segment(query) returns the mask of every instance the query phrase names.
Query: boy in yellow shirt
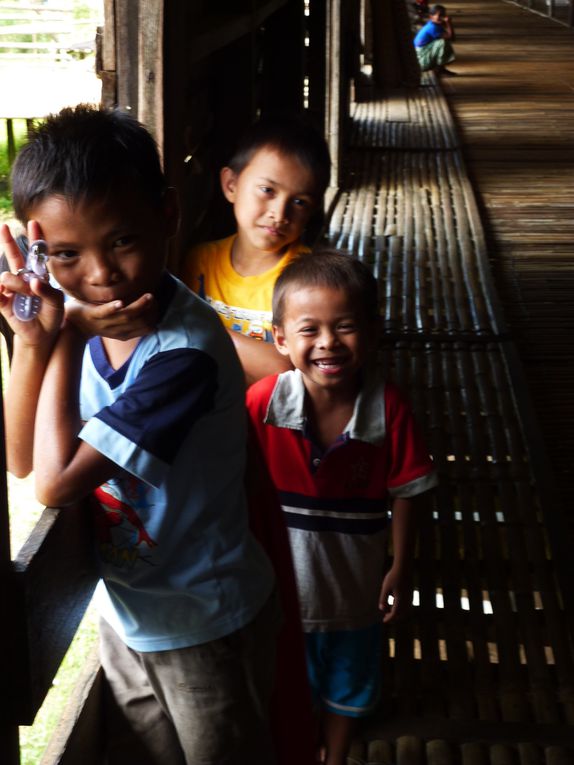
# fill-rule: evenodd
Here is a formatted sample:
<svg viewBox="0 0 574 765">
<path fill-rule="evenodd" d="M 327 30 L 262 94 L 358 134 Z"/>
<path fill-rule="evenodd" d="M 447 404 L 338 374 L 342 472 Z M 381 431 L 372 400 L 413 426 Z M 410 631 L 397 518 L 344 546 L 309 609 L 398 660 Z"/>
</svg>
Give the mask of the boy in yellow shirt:
<svg viewBox="0 0 574 765">
<path fill-rule="evenodd" d="M 184 282 L 214 307 L 232 337 L 249 383 L 269 374 L 285 371 L 288 361 L 277 352 L 273 344 L 271 329 L 271 300 L 274 283 L 287 263 L 307 249 L 299 240 L 312 215 L 318 208 L 329 179 L 330 161 L 326 142 L 320 134 L 302 121 L 284 120 L 260 120 L 246 133 L 229 163 L 220 173 L 221 186 L 226 199 L 232 204 L 237 225 L 237 233 L 225 239 L 196 245 L 184 260 L 179 275 Z"/>
</svg>

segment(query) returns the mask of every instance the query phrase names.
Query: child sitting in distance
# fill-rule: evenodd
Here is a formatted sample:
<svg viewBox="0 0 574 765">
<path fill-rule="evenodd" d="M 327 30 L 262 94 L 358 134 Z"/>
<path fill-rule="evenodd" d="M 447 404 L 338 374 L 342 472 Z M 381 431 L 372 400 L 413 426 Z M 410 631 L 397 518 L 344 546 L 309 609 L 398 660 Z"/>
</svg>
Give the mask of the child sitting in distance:
<svg viewBox="0 0 574 765">
<path fill-rule="evenodd" d="M 12 272 L 2 274 L 0 308 L 16 335 L 6 402 L 7 455 L 10 470 L 21 477 L 34 468 L 38 499 L 49 506 L 66 506 L 91 494 L 102 579 L 95 594 L 101 615 L 101 658 L 111 691 L 125 721 L 125 730 L 108 730 L 106 761 L 111 765 L 260 764 L 274 763 L 266 712 L 273 681 L 273 660 L 279 619 L 270 563 L 249 532 L 243 489 L 246 433 L 243 374 L 235 350 L 214 311 L 165 270 L 166 245 L 177 224 L 177 202 L 165 183 L 155 142 L 143 126 L 127 114 L 84 106 L 64 110 L 38 127 L 15 161 L 12 179 L 15 213 L 27 228 L 29 240 L 47 240 L 50 273 L 66 293 L 91 306 L 105 305 L 117 309 L 154 297 L 158 310 L 156 331 L 125 341 L 96 336 L 87 340 L 64 315 L 62 293 L 36 278 L 28 282 L 17 271 L 25 266 L 22 256 L 6 225 L 0 231 Z M 30 321 L 20 321 L 14 313 L 14 297 L 20 294 L 42 298 L 40 313 Z"/>
<path fill-rule="evenodd" d="M 277 350 L 289 359 L 296 369 L 262 379 L 248 390 L 247 399 L 249 414 L 281 502 L 289 534 L 296 573 L 311 684 L 321 716 L 322 738 L 320 761 L 328 765 L 344 765 L 357 718 L 367 715 L 378 701 L 382 626 L 407 612 L 412 600 L 411 573 L 418 497 L 436 484 L 432 463 L 409 408 L 399 391 L 370 366 L 378 318 L 376 281 L 366 266 L 349 256 L 328 252 L 303 255 L 287 265 L 276 282 L 273 297 L 273 333 Z M 389 504 L 392 508 L 393 563 L 388 573 L 384 573 Z"/>
<path fill-rule="evenodd" d="M 429 21 L 418 31 L 414 39 L 414 44 L 421 71 L 433 70 L 437 75 L 453 76 L 455 73 L 446 68 L 446 64 L 450 63 L 456 59 L 452 45 L 454 37 L 454 30 L 452 22 L 447 14 L 445 6 L 438 4 L 430 6 L 428 10 Z"/>
<path fill-rule="evenodd" d="M 301 236 L 312 215 L 318 209 L 329 180 L 330 160 L 325 139 L 307 123 L 294 119 L 268 119 L 259 121 L 245 133 L 229 163 L 220 173 L 221 186 L 226 199 L 232 204 L 238 232 L 226 239 L 197 245 L 187 254 L 180 270 L 181 279 L 215 308 L 231 335 L 242 363 L 248 382 L 288 368 L 288 361 L 277 353 L 272 342 L 271 319 L 271 297 L 275 280 L 287 263 L 308 249 L 301 243 Z"/>
</svg>

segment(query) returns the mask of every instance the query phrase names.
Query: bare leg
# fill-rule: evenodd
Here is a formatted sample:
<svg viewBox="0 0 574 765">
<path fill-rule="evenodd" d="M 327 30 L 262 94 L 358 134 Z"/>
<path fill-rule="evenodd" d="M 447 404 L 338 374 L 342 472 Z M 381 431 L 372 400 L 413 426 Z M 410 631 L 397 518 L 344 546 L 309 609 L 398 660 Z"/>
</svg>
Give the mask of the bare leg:
<svg viewBox="0 0 574 765">
<path fill-rule="evenodd" d="M 356 726 L 357 720 L 354 718 L 331 713 L 324 711 L 322 720 L 323 728 L 323 735 L 325 743 L 326 753 L 325 765 L 346 765 L 346 760 Z"/>
</svg>

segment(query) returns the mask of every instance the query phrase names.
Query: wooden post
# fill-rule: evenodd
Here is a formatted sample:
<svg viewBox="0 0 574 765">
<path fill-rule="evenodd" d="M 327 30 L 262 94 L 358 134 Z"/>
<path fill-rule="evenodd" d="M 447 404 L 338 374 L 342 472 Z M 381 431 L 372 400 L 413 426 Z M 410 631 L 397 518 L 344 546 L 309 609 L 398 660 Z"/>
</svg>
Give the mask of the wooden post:
<svg viewBox="0 0 574 765">
<path fill-rule="evenodd" d="M 1 612 L 5 614 L 11 614 L 10 605 L 11 563 L 9 522 L 6 477 L 4 425 L 3 417 L 0 409 L 0 558 L 0 604 Z M 10 707 L 11 701 L 7 688 L 3 687 L 0 693 L 0 749 L 3 765 L 20 765 L 18 727 L 12 720 Z M 14 625 L 9 629 L 0 630 L 0 656 L 11 656 Z M 3 674 L 3 684 L 8 680 Z"/>
<path fill-rule="evenodd" d="M 137 117 L 139 113 L 138 64 L 140 59 L 139 50 L 140 42 L 138 38 L 140 16 L 138 16 L 139 0 L 115 0 L 115 53 L 117 100 L 117 106 L 121 109 L 128 111 Z"/>
<path fill-rule="evenodd" d="M 117 91 L 116 37 L 116 27 L 115 0 L 104 0 L 104 27 L 97 30 L 96 41 L 97 48 L 96 55 L 96 72 L 102 83 L 102 105 L 109 107 L 115 106 L 118 100 Z"/>
<path fill-rule="evenodd" d="M 348 30 L 359 19 L 352 17 L 356 10 L 358 14 L 358 6 L 354 0 L 328 0 L 326 19 L 326 136 L 331 156 L 332 169 L 330 186 L 332 190 L 340 185 L 342 174 L 341 161 L 347 138 L 347 125 L 350 108 L 350 64 L 353 49 L 356 44 L 356 39 L 349 39 Z M 330 193 L 328 193 L 326 202 L 330 202 Z"/>
<path fill-rule="evenodd" d="M 0 729 L 0 750 L 3 756 L 3 765 L 20 765 L 18 727 L 14 726 L 6 727 L 2 726 Z"/>
<path fill-rule="evenodd" d="M 340 128 L 341 124 L 340 96 L 341 84 L 341 0 L 328 0 L 326 16 L 326 98 L 326 137 L 331 157 L 332 166 L 330 187 L 339 187 L 340 178 L 341 140 Z"/>
<path fill-rule="evenodd" d="M 370 5 L 367 0 L 360 0 L 359 21 L 359 29 L 361 48 L 360 62 L 362 67 L 366 63 L 370 63 L 370 52 L 372 45 L 372 31 L 370 19 Z"/>
<path fill-rule="evenodd" d="M 164 4 L 163 0 L 140 0 L 139 4 L 138 59 L 138 103 L 137 114 L 138 118 L 153 134 L 163 157 L 164 131 L 164 108 L 163 86 L 164 82 L 163 55 Z"/>
</svg>

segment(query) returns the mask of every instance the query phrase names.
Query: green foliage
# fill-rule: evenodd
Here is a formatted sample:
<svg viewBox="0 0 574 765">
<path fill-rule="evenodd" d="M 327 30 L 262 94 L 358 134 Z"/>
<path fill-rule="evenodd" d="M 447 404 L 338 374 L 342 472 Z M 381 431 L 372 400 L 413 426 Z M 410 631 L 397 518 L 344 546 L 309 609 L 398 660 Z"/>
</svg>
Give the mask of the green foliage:
<svg viewBox="0 0 574 765">
<path fill-rule="evenodd" d="M 9 184 L 10 168 L 8 155 L 7 136 L 7 120 L 0 120 L 0 215 L 6 215 L 12 210 Z M 27 126 L 25 120 L 13 120 L 13 126 L 16 152 L 25 142 L 27 134 Z"/>
<path fill-rule="evenodd" d="M 79 19 L 88 19 L 97 18 L 100 13 L 102 3 L 98 0 L 89 2 L 76 2 L 73 11 L 74 18 Z"/>
<path fill-rule="evenodd" d="M 62 33 L 66 27 L 65 20 L 72 18 L 77 21 L 93 22 L 94 27 L 103 16 L 103 0 L 73 0 L 72 5 L 51 9 L 49 5 L 44 6 L 41 2 L 26 4 L 19 8 L 13 0 L 0 0 L 0 9 L 6 8 L 5 14 L 11 14 L 13 18 L 6 18 L 0 21 L 0 25 L 7 37 L 3 37 L 4 42 L 13 45 L 10 49 L 3 50 L 12 54 L 33 57 L 36 53 L 34 48 L 17 46 L 19 42 L 26 43 L 37 43 L 41 49 L 43 43 L 55 43 L 63 41 L 62 35 L 51 31 L 46 33 L 42 32 L 38 26 L 44 18 L 53 22 L 55 12 L 60 14 L 59 18 L 63 22 Z M 37 31 L 23 32 L 11 34 L 8 29 L 12 26 L 25 26 L 31 20 Z M 75 51 L 68 51 L 72 58 L 83 58 Z M 37 15 L 33 16 L 35 10 Z M 44 11 L 49 15 L 45 16 Z M 61 48 L 65 50 L 65 45 Z"/>
</svg>

